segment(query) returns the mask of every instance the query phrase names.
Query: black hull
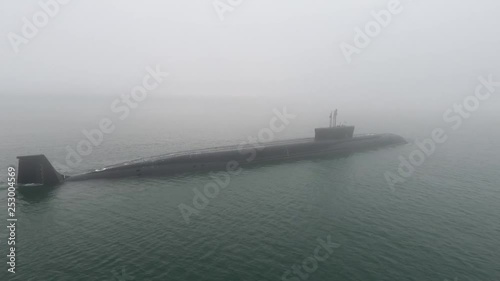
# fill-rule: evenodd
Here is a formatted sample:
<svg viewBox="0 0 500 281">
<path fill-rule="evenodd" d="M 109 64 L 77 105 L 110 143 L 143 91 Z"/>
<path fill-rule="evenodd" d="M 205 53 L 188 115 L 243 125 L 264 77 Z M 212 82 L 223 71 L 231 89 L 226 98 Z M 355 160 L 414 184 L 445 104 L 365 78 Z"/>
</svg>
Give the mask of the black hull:
<svg viewBox="0 0 500 281">
<path fill-rule="evenodd" d="M 325 140 L 303 139 L 268 143 L 259 147 L 249 146 L 239 147 L 235 146 L 223 147 L 206 150 L 189 151 L 180 153 L 133 161 L 107 167 L 84 174 L 66 177 L 66 181 L 74 181 L 104 178 L 111 178 L 153 176 L 161 176 L 203 171 L 216 171 L 282 162 L 309 159 L 341 156 L 353 153 L 406 143 L 402 137 L 391 134 L 359 136 L 350 139 L 338 140 Z"/>
<path fill-rule="evenodd" d="M 209 149 L 189 151 L 136 160 L 94 170 L 87 173 L 72 176 L 62 175 L 55 170 L 44 155 L 19 156 L 18 185 L 44 185 L 49 186 L 59 184 L 65 181 L 74 181 L 94 179 L 132 177 L 161 176 L 204 171 L 237 170 L 241 168 L 287 161 L 293 161 L 318 158 L 343 156 L 353 153 L 406 143 L 402 137 L 392 134 L 365 135 L 345 138 L 345 134 L 353 133 L 349 127 L 339 127 L 328 129 L 336 132 L 326 132 L 326 138 L 310 138 L 266 143 L 259 146 L 228 146 Z M 342 135 L 343 139 L 329 139 L 331 133 Z"/>
</svg>

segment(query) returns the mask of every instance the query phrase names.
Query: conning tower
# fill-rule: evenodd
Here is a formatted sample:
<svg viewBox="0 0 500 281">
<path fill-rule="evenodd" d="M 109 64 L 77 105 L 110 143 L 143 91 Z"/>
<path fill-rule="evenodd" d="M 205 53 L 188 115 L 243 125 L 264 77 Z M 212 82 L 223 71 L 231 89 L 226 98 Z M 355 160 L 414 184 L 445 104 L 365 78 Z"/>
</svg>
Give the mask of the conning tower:
<svg viewBox="0 0 500 281">
<path fill-rule="evenodd" d="M 337 126 L 337 117 L 338 111 L 336 108 L 335 111 L 330 113 L 330 126 L 325 128 L 315 128 L 315 140 L 319 141 L 320 140 L 329 140 L 336 139 L 340 140 L 345 139 L 349 139 L 353 138 L 354 131 L 355 127 L 353 126 L 349 126 L 341 125 Z"/>
</svg>

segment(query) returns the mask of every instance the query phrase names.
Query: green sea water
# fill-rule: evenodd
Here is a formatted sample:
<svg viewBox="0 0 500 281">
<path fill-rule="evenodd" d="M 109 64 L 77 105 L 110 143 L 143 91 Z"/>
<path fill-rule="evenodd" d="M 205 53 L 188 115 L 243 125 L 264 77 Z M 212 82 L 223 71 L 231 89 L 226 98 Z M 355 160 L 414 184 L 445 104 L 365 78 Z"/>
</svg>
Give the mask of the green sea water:
<svg viewBox="0 0 500 281">
<path fill-rule="evenodd" d="M 7 221 L 3 220 L 0 235 L 2 268 L 0 280 L 40 281 L 75 280 L 262 280 L 410 280 L 414 281 L 473 280 L 500 280 L 500 136 L 498 131 L 476 120 L 466 124 L 458 132 L 449 132 L 449 138 L 403 183 L 396 184 L 392 190 L 383 175 L 388 171 L 397 171 L 400 156 L 406 157 L 417 148 L 411 137 L 426 138 L 430 129 L 411 136 L 408 145 L 355 154 L 343 158 L 302 161 L 244 169 L 239 175 L 231 176 L 229 184 L 186 222 L 179 209 L 180 204 L 192 205 L 195 192 L 213 180 L 209 173 L 164 177 L 68 182 L 56 187 L 31 190 L 17 193 L 16 274 L 7 272 Z M 227 137 L 222 130 L 212 134 L 205 134 L 204 140 L 183 134 L 167 134 L 151 128 L 131 129 L 123 125 L 120 130 L 87 158 L 78 169 L 84 170 L 135 158 L 186 149 L 233 143 L 257 132 L 252 128 L 245 127 L 237 137 Z M 15 155 L 45 153 L 51 161 L 64 163 L 64 146 L 75 143 L 82 137 L 76 133 L 68 136 L 62 128 L 52 128 L 46 133 L 33 134 L 36 128 L 21 130 L 3 137 L 1 163 L 2 171 L 0 195 L 3 218 L 7 215 L 6 167 L 16 164 Z M 290 131 L 284 138 L 303 137 L 309 129 Z M 320 261 L 313 256 L 319 246 L 321 255 L 329 255 Z M 329 241 L 337 246 L 328 249 L 320 245 Z M 394 132 L 404 135 L 406 128 L 394 127 Z"/>
</svg>

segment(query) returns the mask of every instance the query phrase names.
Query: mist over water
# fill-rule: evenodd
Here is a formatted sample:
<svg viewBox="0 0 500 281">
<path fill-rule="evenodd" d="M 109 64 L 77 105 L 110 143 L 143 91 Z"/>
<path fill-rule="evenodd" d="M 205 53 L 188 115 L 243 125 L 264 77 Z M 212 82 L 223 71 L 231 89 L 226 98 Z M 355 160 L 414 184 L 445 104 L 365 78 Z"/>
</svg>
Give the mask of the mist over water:
<svg viewBox="0 0 500 281">
<path fill-rule="evenodd" d="M 402 12 L 392 15 L 390 23 L 348 62 L 341 49 L 342 41 L 355 46 L 356 28 L 362 28 L 391 1 L 262 1 L 243 1 L 221 19 L 214 7 L 215 1 L 69 1 L 35 35 L 16 49 L 8 37 L 11 32 L 22 35 L 24 16 L 31 20 L 40 7 L 38 1 L 0 2 L 0 81 L 0 202 L 6 216 L 8 166 L 17 166 L 17 156 L 43 154 L 64 174 L 71 175 L 134 159 L 193 149 L 239 144 L 259 135 L 276 113 L 285 111 L 294 116 L 284 130 L 273 135 L 274 140 L 314 137 L 314 128 L 328 126 L 330 111 L 338 109 L 338 123 L 356 126 L 355 134 L 392 133 L 405 137 L 409 144 L 332 159 L 311 160 L 246 168 L 186 224 L 178 205 L 192 204 L 195 193 L 213 180 L 210 173 L 165 177 L 75 182 L 17 194 L 17 274 L 0 271 L 0 280 L 413 280 L 499 280 L 499 219 L 500 86 L 464 116 L 457 113 L 456 106 L 471 107 L 464 102 L 476 94 L 483 80 L 500 81 L 500 38 L 498 34 L 500 1 L 400 1 Z M 387 171 L 400 176 L 401 161 L 423 150 L 419 143 L 432 140 L 435 129 L 443 130 L 447 141 L 435 144 L 435 150 L 401 182 L 391 185 L 386 178 Z M 103 133 L 103 140 L 73 168 L 67 166 L 68 149 L 75 151 L 87 132 L 97 130 L 104 118 L 112 121 L 113 133 Z M 283 277 L 295 265 L 301 265 L 327 237 L 339 245 L 305 279 L 294 273 Z M 131 106 L 124 101 L 149 73 L 149 68 L 168 73 L 142 100 Z M 6 259 L 8 231 L 0 226 L 0 256 Z"/>
</svg>

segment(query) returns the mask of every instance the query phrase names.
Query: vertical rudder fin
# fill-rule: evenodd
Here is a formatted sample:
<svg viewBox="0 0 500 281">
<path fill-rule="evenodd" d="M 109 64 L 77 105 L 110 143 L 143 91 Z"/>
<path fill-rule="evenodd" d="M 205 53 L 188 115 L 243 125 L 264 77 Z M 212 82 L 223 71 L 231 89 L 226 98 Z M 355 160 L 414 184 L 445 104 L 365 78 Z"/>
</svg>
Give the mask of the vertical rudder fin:
<svg viewBox="0 0 500 281">
<path fill-rule="evenodd" d="M 18 156 L 18 176 L 17 183 L 22 185 L 25 184 L 34 184 L 53 185 L 58 184 L 64 181 L 65 176 L 57 172 L 48 160 L 45 155 L 42 154 L 40 155 Z"/>
</svg>

